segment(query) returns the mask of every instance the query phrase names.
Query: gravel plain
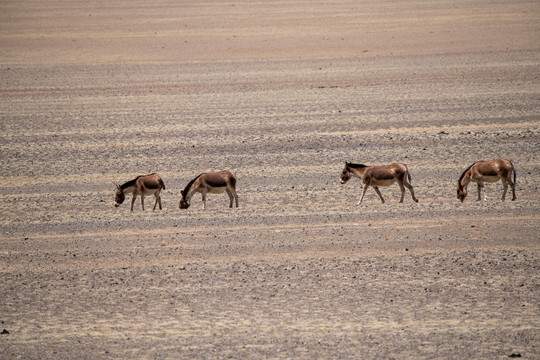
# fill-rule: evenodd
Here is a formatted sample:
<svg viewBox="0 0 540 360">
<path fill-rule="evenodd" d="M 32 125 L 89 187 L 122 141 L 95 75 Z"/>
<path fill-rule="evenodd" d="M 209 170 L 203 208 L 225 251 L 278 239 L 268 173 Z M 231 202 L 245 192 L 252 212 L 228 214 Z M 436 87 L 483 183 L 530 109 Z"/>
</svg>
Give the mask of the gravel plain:
<svg viewBox="0 0 540 360">
<path fill-rule="evenodd" d="M 80 1 L 0 4 L 1 21 L 0 90 L 0 277 L 0 358 L 284 358 L 357 358 L 390 359 L 418 358 L 533 359 L 540 358 L 540 226 L 538 180 L 540 176 L 540 5 L 533 1 L 510 2 L 472 1 L 433 2 L 388 0 L 371 3 L 354 1 L 253 3 L 247 0 L 233 3 L 121 2 L 99 6 Z M 383 205 L 371 188 L 361 206 L 357 206 L 363 184 L 356 178 L 342 186 L 338 179 L 345 161 L 376 165 L 402 162 L 408 165 L 419 204 L 407 194 L 400 205 L 398 185 L 381 189 L 387 203 Z M 512 159 L 517 171 L 517 200 L 501 202 L 502 183 L 487 185 L 488 201 L 477 202 L 474 183 L 464 204 L 456 199 L 457 178 L 473 161 L 500 158 Z M 240 208 L 229 210 L 227 195 L 209 195 L 206 212 L 198 195 L 188 210 L 177 209 L 181 189 L 198 173 L 230 168 L 237 176 Z M 118 208 L 113 207 L 114 185 L 151 172 L 160 172 L 165 182 L 162 211 L 142 211 L 138 201 L 132 214 L 127 203 Z"/>
</svg>

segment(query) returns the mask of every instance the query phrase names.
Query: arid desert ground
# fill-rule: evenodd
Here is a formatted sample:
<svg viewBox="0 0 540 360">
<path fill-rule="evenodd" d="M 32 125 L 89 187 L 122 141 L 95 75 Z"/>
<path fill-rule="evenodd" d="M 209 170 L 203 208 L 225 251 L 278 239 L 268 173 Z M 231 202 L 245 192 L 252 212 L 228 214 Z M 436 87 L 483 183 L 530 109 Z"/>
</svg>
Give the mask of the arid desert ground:
<svg viewBox="0 0 540 360">
<path fill-rule="evenodd" d="M 198 358 L 272 359 L 475 359 L 540 358 L 540 5 L 539 1 L 452 0 L 448 1 L 202 1 L 31 2 L 0 1 L 0 359 Z M 456 198 L 457 179 L 472 162 L 500 157 L 512 160 L 517 171 L 517 200 L 501 202 L 502 184 L 487 184 L 488 200 L 477 202 L 474 183 L 464 204 Z M 399 186 L 380 188 L 387 202 L 382 204 L 372 188 L 358 206 L 363 183 L 357 178 L 342 186 L 338 178 L 346 161 L 376 166 L 400 161 L 408 165 L 419 204 L 407 192 L 401 205 Z M 227 195 L 209 195 L 206 211 L 198 194 L 187 211 L 178 209 L 181 189 L 199 173 L 230 168 L 238 178 L 239 209 L 229 209 Z M 147 198 L 144 213 L 138 200 L 131 214 L 128 201 L 116 209 L 113 205 L 115 185 L 152 172 L 161 173 L 167 189 L 162 192 L 163 211 L 152 211 L 153 199 Z"/>
</svg>

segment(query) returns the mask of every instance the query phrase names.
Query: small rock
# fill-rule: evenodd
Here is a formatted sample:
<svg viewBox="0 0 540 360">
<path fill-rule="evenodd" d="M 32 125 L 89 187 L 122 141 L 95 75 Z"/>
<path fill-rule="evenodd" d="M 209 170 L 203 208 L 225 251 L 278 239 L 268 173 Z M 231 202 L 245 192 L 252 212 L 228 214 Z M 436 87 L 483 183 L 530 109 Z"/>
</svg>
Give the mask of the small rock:
<svg viewBox="0 0 540 360">
<path fill-rule="evenodd" d="M 10 334 L 9 331 L 8 331 L 5 329 L 3 329 L 3 330 L 0 334 Z"/>
</svg>

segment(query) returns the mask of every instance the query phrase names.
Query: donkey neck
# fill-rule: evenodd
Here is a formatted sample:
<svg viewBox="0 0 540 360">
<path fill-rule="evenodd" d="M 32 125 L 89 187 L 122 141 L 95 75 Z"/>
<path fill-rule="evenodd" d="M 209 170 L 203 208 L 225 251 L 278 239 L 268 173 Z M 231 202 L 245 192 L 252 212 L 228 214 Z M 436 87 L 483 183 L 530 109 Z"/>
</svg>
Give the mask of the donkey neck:
<svg viewBox="0 0 540 360">
<path fill-rule="evenodd" d="M 367 168 L 368 167 L 359 167 L 357 168 L 350 168 L 352 174 L 356 177 L 361 178 L 363 179 L 365 172 Z"/>
<path fill-rule="evenodd" d="M 459 181 L 459 185 L 460 185 L 462 189 L 466 189 L 471 181 L 472 171 L 471 169 L 468 169 L 463 175 L 461 179 Z"/>
<path fill-rule="evenodd" d="M 121 186 L 120 189 L 124 194 L 133 193 L 136 189 L 136 185 L 134 184 L 125 184 Z"/>
<path fill-rule="evenodd" d="M 188 183 L 183 192 L 185 200 L 189 203 L 190 202 L 192 197 L 195 193 L 197 190 L 198 186 L 197 182 L 202 174 L 200 174 L 195 178 Z"/>
</svg>

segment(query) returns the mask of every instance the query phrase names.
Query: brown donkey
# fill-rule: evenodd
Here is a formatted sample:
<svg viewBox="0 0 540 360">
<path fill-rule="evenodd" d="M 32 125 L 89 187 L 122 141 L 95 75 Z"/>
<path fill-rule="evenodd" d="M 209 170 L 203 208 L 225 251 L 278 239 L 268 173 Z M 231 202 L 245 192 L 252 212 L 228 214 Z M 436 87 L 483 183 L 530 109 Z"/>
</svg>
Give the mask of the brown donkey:
<svg viewBox="0 0 540 360">
<path fill-rule="evenodd" d="M 188 183 L 184 190 L 181 191 L 181 198 L 179 204 L 179 209 L 185 209 L 189 208 L 192 196 L 197 192 L 202 193 L 203 209 L 206 209 L 206 193 L 214 193 L 216 194 L 226 192 L 230 199 L 230 208 L 233 208 L 233 199 L 236 203 L 236 207 L 238 207 L 238 197 L 236 193 L 236 179 L 232 172 L 226 170 L 213 173 L 204 173 L 199 175 Z"/>
<path fill-rule="evenodd" d="M 484 200 L 487 200 L 487 195 L 484 187 L 484 183 L 494 183 L 500 180 L 502 181 L 504 188 L 503 194 L 501 200 L 504 202 L 509 183 L 512 188 L 512 192 L 513 196 L 512 201 L 516 200 L 515 190 L 516 176 L 516 171 L 511 161 L 504 159 L 496 159 L 498 160 L 486 161 L 478 161 L 469 166 L 462 174 L 458 181 L 457 194 L 457 198 L 462 202 L 464 201 L 467 195 L 467 186 L 471 181 L 477 183 L 478 191 L 478 196 L 477 201 L 481 201 L 481 191 L 484 190 Z"/>
<path fill-rule="evenodd" d="M 155 195 L 155 202 L 153 210 L 155 210 L 158 203 L 159 203 L 159 209 L 162 209 L 160 194 L 160 191 L 165 189 L 164 183 L 161 177 L 158 174 L 154 173 L 149 175 L 142 175 L 121 185 L 117 185 L 117 190 L 115 196 L 115 200 L 114 204 L 117 208 L 125 199 L 125 195 L 129 193 L 133 193 L 133 197 L 131 203 L 131 212 L 133 208 L 137 195 L 141 195 L 141 202 L 143 212 L 144 210 L 144 196 L 151 195 Z"/>
<path fill-rule="evenodd" d="M 411 179 L 410 174 L 406 165 L 401 163 L 396 163 L 385 166 L 368 166 L 361 164 L 346 163 L 340 178 L 342 184 L 345 184 L 352 176 L 363 179 L 364 187 L 361 199 L 357 204 L 360 205 L 369 186 L 373 187 L 383 203 L 386 202 L 385 201 L 378 187 L 381 186 L 389 186 L 393 184 L 397 181 L 401 191 L 401 196 L 400 203 L 404 201 L 405 187 L 406 187 L 411 191 L 412 198 L 416 203 L 419 200 L 415 197 L 412 185 L 410 183 Z"/>
</svg>

